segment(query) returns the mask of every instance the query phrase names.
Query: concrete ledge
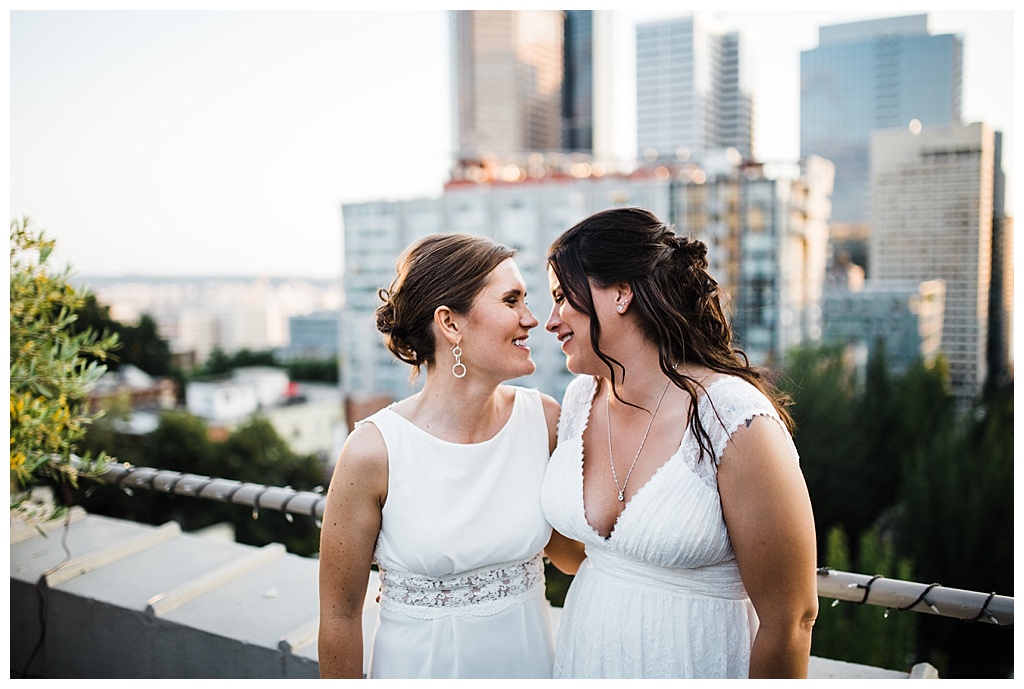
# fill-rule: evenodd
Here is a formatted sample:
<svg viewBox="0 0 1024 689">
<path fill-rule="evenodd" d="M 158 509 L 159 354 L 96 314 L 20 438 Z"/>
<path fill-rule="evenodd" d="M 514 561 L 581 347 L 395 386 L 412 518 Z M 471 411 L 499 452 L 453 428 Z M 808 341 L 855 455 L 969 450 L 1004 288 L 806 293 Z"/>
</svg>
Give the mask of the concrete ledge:
<svg viewBox="0 0 1024 689">
<path fill-rule="evenodd" d="M 223 533 L 211 538 L 181 532 L 174 524 L 157 527 L 86 514 L 73 520 L 66 534 L 51 530 L 47 536 L 29 526 L 11 546 L 11 675 L 50 678 L 252 678 L 318 678 L 318 561 L 286 553 L 280 543 L 262 548 L 222 542 Z M 937 677 L 933 667 L 921 664 L 908 673 L 814 657 L 810 659 L 809 678 L 896 679 Z M 363 614 L 364 668 L 368 667 L 378 615 L 378 573 L 369 573 Z M 66 568 L 71 576 L 48 578 L 66 557 L 65 542 L 73 557 Z M 554 607 L 551 612 L 556 629 L 562 610 Z M 45 615 L 45 627 L 39 624 L 40 614 Z M 12 534 L 22 527 L 12 524 Z"/>
<path fill-rule="evenodd" d="M 274 543 L 237 558 L 227 564 L 163 593 L 158 594 L 147 602 L 146 612 L 155 616 L 160 616 L 222 586 L 243 575 L 285 554 L 286 550 L 282 544 Z"/>
</svg>

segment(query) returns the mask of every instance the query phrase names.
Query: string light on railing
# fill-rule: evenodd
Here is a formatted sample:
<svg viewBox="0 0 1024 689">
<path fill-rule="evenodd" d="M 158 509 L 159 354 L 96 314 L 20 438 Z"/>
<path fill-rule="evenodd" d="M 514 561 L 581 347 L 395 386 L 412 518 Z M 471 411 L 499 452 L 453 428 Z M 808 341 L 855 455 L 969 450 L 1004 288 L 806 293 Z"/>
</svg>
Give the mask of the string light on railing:
<svg viewBox="0 0 1024 689">
<path fill-rule="evenodd" d="M 995 592 L 991 592 L 987 597 L 978 613 L 972 618 L 965 621 L 976 622 L 984 615 L 993 623 L 1000 624 L 997 618 L 987 609 L 996 594 Z"/>
<path fill-rule="evenodd" d="M 298 493 L 294 493 L 287 498 L 281 506 L 280 510 L 284 513 L 286 521 L 290 523 L 294 523 L 294 518 L 292 514 L 287 511 L 288 504 L 295 498 Z M 291 488 L 289 486 L 285 488 Z"/>
<path fill-rule="evenodd" d="M 897 610 L 904 611 L 910 610 L 923 601 L 935 614 L 941 614 L 938 608 L 927 598 L 927 594 L 931 592 L 935 588 L 941 586 L 941 584 L 936 582 L 931 584 L 924 588 L 917 598 L 913 602 L 906 606 L 898 607 Z"/>
<path fill-rule="evenodd" d="M 253 509 L 252 514 L 252 519 L 256 520 L 259 518 L 260 502 L 263 495 L 270 488 L 265 486 L 264 486 L 262 490 L 258 492 L 254 501 Z"/>
<path fill-rule="evenodd" d="M 126 461 L 123 465 L 126 471 L 118 480 L 115 485 L 123 491 L 127 496 L 131 497 L 134 495 L 134 491 L 130 487 L 122 485 L 123 481 L 132 474 L 136 469 L 128 463 Z"/>
<path fill-rule="evenodd" d="M 861 605 L 866 603 L 871 590 L 871 587 L 877 579 L 884 578 L 882 574 L 873 575 L 866 584 L 850 584 L 849 588 L 864 588 L 864 594 L 861 600 L 856 604 Z"/>
</svg>

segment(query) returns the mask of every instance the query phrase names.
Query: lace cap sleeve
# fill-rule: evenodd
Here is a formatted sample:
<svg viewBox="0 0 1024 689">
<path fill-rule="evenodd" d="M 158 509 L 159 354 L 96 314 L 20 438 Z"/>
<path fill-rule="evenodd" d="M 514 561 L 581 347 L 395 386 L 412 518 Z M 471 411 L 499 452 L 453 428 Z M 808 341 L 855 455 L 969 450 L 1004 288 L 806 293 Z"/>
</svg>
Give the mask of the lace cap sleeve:
<svg viewBox="0 0 1024 689">
<path fill-rule="evenodd" d="M 720 462 L 729 439 L 740 426 L 757 416 L 766 416 L 775 420 L 786 433 L 795 460 L 799 461 L 797 451 L 788 430 L 770 400 L 754 386 L 739 378 L 729 377 L 718 381 L 709 388 L 706 398 L 701 401 L 701 419 L 712 441 L 715 466 Z"/>
<path fill-rule="evenodd" d="M 594 377 L 581 375 L 573 379 L 568 385 L 564 395 L 558 425 L 558 440 L 560 444 L 567 439 L 581 434 L 589 411 L 589 405 L 595 389 Z"/>
</svg>

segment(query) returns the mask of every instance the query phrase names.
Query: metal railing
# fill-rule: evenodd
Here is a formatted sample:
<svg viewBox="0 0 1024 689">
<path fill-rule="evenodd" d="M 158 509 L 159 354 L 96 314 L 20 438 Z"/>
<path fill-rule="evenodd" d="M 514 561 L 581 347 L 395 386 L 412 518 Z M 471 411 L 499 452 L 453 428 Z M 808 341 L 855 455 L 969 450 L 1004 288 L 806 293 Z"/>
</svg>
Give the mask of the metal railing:
<svg viewBox="0 0 1024 689">
<path fill-rule="evenodd" d="M 834 599 L 833 606 L 841 601 L 882 606 L 886 617 L 892 611 L 911 611 L 1003 626 L 1013 625 L 1013 597 L 983 593 L 935 585 L 841 571 L 822 566 L 817 571 L 818 597 Z M 131 465 L 127 463 L 110 463 L 95 478 L 101 482 L 113 485 L 131 495 L 137 488 L 172 494 L 213 500 L 252 507 L 255 519 L 263 509 L 282 512 L 290 522 L 296 515 L 314 518 L 319 528 L 326 499 L 322 486 L 312 491 L 299 491 L 286 487 L 276 487 Z"/>
</svg>

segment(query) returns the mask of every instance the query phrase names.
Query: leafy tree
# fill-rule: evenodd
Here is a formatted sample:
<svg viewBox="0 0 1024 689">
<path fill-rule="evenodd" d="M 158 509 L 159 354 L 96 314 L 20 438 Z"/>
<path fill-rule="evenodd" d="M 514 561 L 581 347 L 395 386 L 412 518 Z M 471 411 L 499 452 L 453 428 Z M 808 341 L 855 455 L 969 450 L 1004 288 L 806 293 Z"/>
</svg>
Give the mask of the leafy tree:
<svg viewBox="0 0 1024 689">
<path fill-rule="evenodd" d="M 908 458 L 900 524 L 900 549 L 913 557 L 924 580 L 963 589 L 1013 596 L 1013 398 L 1011 389 L 991 390 L 978 399 L 962 419 L 932 432 L 929 441 Z M 970 625 L 952 620 L 921 616 L 922 645 L 929 659 L 945 677 L 1007 677 L 1013 672 L 1012 630 L 982 623 Z"/>
<path fill-rule="evenodd" d="M 839 350 L 825 348 L 792 351 L 780 385 L 794 398 L 795 437 L 814 510 L 822 564 L 843 570 L 842 562 L 854 562 L 854 571 L 870 574 L 900 571 L 900 560 L 911 561 L 918 580 L 964 589 L 1013 595 L 1013 418 L 1012 387 L 989 386 L 966 415 L 957 416 L 949 388 L 948 363 L 941 357 L 928 365 L 920 361 L 898 376 L 889 372 L 881 349 L 870 359 L 862 382 Z M 933 663 L 944 677 L 1004 677 L 1013 673 L 1012 631 L 987 624 L 972 624 L 925 614 L 905 614 L 899 620 L 913 620 L 916 657 Z M 821 656 L 857 660 L 839 653 L 851 637 L 888 638 L 896 612 L 881 624 L 877 607 L 863 606 L 857 614 L 869 616 L 862 622 L 855 615 L 823 608 L 815 632 L 815 650 Z M 907 651 L 882 642 L 874 650 L 857 651 L 872 663 L 898 667 Z M 840 544 L 834 527 L 851 537 L 852 545 Z M 894 570 L 888 564 L 887 548 L 893 548 Z M 886 659 L 885 647 L 895 653 Z"/>
<path fill-rule="evenodd" d="M 339 362 L 337 357 L 325 359 L 298 359 L 287 362 L 285 367 L 291 380 L 312 382 L 316 381 L 328 383 L 338 383 L 340 379 L 339 374 Z"/>
<path fill-rule="evenodd" d="M 76 312 L 77 318 L 71 329 L 76 333 L 89 330 L 116 335 L 121 345 L 116 356 L 111 356 L 107 364 L 110 370 L 116 371 L 124 364 L 131 364 L 152 376 L 172 378 L 176 382 L 181 400 L 184 394 L 184 374 L 174 363 L 169 342 L 160 336 L 156 321 L 148 314 L 143 314 L 137 325 L 128 325 L 111 318 L 109 306 L 101 304 L 93 295 L 86 295 L 84 302 Z"/>
<path fill-rule="evenodd" d="M 796 349 L 790 352 L 787 368 L 777 385 L 793 399 L 791 410 L 796 426 L 795 441 L 814 510 L 819 552 L 825 552 L 825 538 L 831 528 L 837 525 L 854 534 L 871 522 L 868 513 L 875 511 L 867 503 L 870 497 L 849 489 L 863 478 L 861 445 L 863 441 L 858 432 L 856 414 L 857 387 L 853 371 L 838 348 Z"/>
<path fill-rule="evenodd" d="M 223 374 L 237 368 L 252 366 L 260 366 L 283 367 L 292 380 L 330 382 L 335 383 L 339 381 L 339 366 L 337 357 L 322 359 L 299 359 L 283 362 L 279 362 L 273 350 L 257 351 L 243 349 L 230 355 L 216 347 L 196 375 L 199 376 L 209 376 Z"/>
<path fill-rule="evenodd" d="M 229 355 L 218 348 L 215 348 L 197 375 L 217 375 L 225 373 L 236 368 L 254 366 L 279 366 L 275 356 L 272 350 L 260 351 L 252 351 L 248 349 L 243 349 Z"/>
<path fill-rule="evenodd" d="M 76 466 L 75 455 L 86 428 L 95 416 L 86 409 L 86 395 L 105 370 L 103 362 L 117 343 L 116 335 L 98 336 L 94 331 L 72 332 L 77 312 L 85 298 L 84 291 L 76 290 L 69 282 L 70 268 L 55 272 L 48 263 L 55 244 L 23 219 L 10 224 L 10 467 L 12 488 L 25 489 L 51 480 L 60 486 L 77 485 L 77 477 L 95 472 L 95 465 L 107 459 L 103 452 L 94 458 L 86 454 Z M 24 508 L 24 493 L 12 491 L 12 508 Z"/>
<path fill-rule="evenodd" d="M 257 417 L 233 432 L 218 450 L 218 461 L 223 467 L 223 477 L 275 486 L 288 486 L 298 490 L 311 490 L 325 482 L 324 467 L 314 455 L 302 456 L 295 454 L 266 419 Z M 260 545 L 275 541 L 286 542 L 290 549 L 305 555 L 319 550 L 319 530 L 310 519 L 288 521 L 276 512 L 243 512 L 240 518 L 235 518 L 236 539 L 240 542 Z"/>
</svg>

